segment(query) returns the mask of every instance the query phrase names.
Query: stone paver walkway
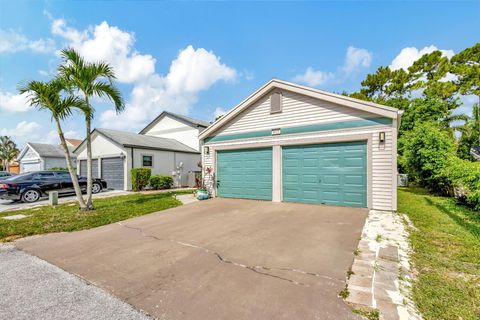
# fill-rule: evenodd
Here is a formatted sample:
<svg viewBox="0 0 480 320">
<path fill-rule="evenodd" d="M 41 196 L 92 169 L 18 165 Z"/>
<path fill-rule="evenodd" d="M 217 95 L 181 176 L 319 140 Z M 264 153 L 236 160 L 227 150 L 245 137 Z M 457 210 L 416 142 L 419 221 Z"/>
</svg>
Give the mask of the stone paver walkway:
<svg viewBox="0 0 480 320">
<path fill-rule="evenodd" d="M 409 298 L 410 285 L 412 278 L 409 257 L 410 247 L 408 241 L 408 234 L 403 223 L 408 222 L 407 217 L 391 212 L 371 210 L 364 227 L 352 268 L 352 272 L 348 281 L 349 296 L 345 300 L 354 307 L 365 310 L 380 310 L 381 319 L 390 320 L 414 320 L 421 319 L 413 303 Z"/>
</svg>

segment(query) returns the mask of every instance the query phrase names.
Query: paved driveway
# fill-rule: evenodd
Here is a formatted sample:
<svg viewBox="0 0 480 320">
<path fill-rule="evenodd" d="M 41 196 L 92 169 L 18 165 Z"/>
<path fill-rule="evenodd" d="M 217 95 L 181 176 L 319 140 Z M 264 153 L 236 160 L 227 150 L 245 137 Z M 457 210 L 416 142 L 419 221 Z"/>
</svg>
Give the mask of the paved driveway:
<svg viewBox="0 0 480 320">
<path fill-rule="evenodd" d="M 106 226 L 79 232 L 33 237 L 16 242 L 17 247 L 34 254 L 107 290 L 136 307 L 160 319 L 357 319 L 348 306 L 337 296 L 344 286 L 346 273 L 352 262 L 355 250 L 368 210 L 314 205 L 227 199 L 214 199 L 184 206 Z"/>
</svg>

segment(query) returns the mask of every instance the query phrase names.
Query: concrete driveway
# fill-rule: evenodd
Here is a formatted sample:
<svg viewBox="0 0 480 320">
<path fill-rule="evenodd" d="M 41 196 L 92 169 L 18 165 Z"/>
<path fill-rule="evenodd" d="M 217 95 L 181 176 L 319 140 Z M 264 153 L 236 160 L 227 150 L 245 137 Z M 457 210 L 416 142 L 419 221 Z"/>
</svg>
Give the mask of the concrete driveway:
<svg viewBox="0 0 480 320">
<path fill-rule="evenodd" d="M 212 199 L 85 231 L 32 237 L 16 242 L 16 246 L 85 279 L 117 296 L 136 307 L 160 319 L 359 319 L 337 295 L 344 288 L 346 276 L 368 212 L 364 209 L 232 199 Z"/>
</svg>

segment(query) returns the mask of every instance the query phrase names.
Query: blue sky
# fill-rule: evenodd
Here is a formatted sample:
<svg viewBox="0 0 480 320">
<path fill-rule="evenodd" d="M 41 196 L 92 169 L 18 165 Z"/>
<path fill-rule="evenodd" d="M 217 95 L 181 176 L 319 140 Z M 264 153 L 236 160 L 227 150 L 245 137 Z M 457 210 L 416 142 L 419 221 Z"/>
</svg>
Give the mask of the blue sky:
<svg viewBox="0 0 480 320">
<path fill-rule="evenodd" d="M 26 141 L 57 142 L 48 113 L 35 111 L 25 106 L 23 98 L 16 91 L 18 84 L 28 80 L 49 80 L 59 62 L 58 50 L 65 46 L 73 46 L 90 60 L 105 60 L 111 63 L 117 72 L 119 86 L 128 105 L 124 114 L 116 117 L 109 102 L 95 100 L 96 113 L 93 125 L 137 132 L 164 109 L 207 120 L 234 106 L 264 83 L 273 77 L 296 82 L 335 92 L 357 90 L 364 76 L 382 65 L 390 65 L 394 68 L 406 67 L 422 54 L 438 47 L 448 56 L 480 41 L 480 1 L 416 1 L 278 2 L 181 2 L 133 1 L 0 1 L 0 135 L 11 135 L 21 146 Z M 65 130 L 71 137 L 84 138 L 83 117 L 76 115 L 64 124 Z M 468 112 L 470 100 L 466 99 L 468 103 L 463 109 Z"/>
</svg>

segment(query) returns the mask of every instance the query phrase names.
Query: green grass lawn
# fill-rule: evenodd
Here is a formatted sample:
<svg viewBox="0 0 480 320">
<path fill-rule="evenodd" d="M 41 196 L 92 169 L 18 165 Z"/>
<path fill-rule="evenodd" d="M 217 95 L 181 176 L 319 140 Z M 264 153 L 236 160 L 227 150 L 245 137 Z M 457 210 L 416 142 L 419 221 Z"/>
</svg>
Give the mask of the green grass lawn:
<svg viewBox="0 0 480 320">
<path fill-rule="evenodd" d="M 455 320 L 480 320 L 480 213 L 468 209 L 455 203 L 454 199 L 429 195 L 424 189 L 416 188 L 400 188 L 398 195 L 398 211 L 407 214 L 416 229 L 409 230 L 411 243 L 414 251 L 412 258 L 413 265 L 418 273 L 417 280 L 413 286 L 413 298 L 425 319 L 430 320 L 450 319 Z"/>
<path fill-rule="evenodd" d="M 174 194 L 185 193 L 191 193 L 191 191 L 185 192 L 168 192 L 152 194 L 137 194 L 111 197 L 94 200 L 95 211 L 79 211 L 77 202 L 73 203 L 62 204 L 54 207 L 48 206 L 0 213 L 0 242 L 4 242 L 31 235 L 55 232 L 66 232 L 87 229 L 112 223 L 134 217 L 182 205 L 180 201 L 174 198 Z M 2 216 L 21 214 L 28 216 L 20 220 L 9 220 L 1 219 Z"/>
</svg>

